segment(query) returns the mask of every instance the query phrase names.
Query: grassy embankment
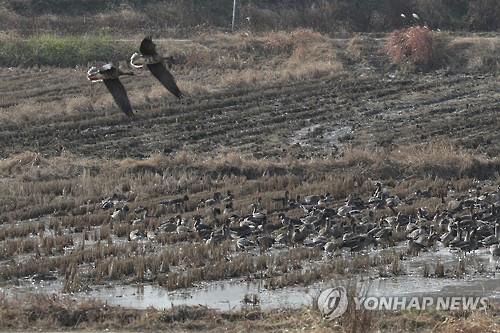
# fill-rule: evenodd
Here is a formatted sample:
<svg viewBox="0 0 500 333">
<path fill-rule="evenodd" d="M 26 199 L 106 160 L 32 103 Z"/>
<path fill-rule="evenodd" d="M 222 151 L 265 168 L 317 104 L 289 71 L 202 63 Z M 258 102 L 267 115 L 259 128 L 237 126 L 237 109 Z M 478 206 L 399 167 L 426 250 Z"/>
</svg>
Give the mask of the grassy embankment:
<svg viewBox="0 0 500 333">
<path fill-rule="evenodd" d="M 87 331 L 101 330 L 122 331 L 126 332 L 138 330 L 143 331 L 152 331 L 167 330 L 173 332 L 217 332 L 223 329 L 226 332 L 260 331 L 265 332 L 347 332 L 382 333 L 415 332 L 456 333 L 473 332 L 492 333 L 500 330 L 499 314 L 497 309 L 491 309 L 486 313 L 417 311 L 406 311 L 399 313 L 383 312 L 371 313 L 366 311 L 361 313 L 354 311 L 353 306 L 349 307 L 348 312 L 336 321 L 330 322 L 323 320 L 318 311 L 311 307 L 293 310 L 285 309 L 266 311 L 252 308 L 232 313 L 219 312 L 202 307 L 179 307 L 163 310 L 130 310 L 118 307 L 107 306 L 98 302 L 75 302 L 45 297 L 29 297 L 17 300 L 11 300 L 0 296 L 0 329 L 29 331 L 33 329 L 37 331 L 64 330 L 77 329 Z"/>
<path fill-rule="evenodd" d="M 468 37 L 453 37 L 447 34 L 416 30 L 409 38 L 403 33 L 395 33 L 383 41 L 360 35 L 346 40 L 339 40 L 307 30 L 258 34 L 208 34 L 199 36 L 187 42 L 160 41 L 158 47 L 161 52 L 175 57 L 176 61 L 173 71 L 182 90 L 192 96 L 206 96 L 215 91 L 253 87 L 273 83 L 341 75 L 373 68 L 374 72 L 400 68 L 409 72 L 425 70 L 445 69 L 452 73 L 490 73 L 499 71 L 500 41 L 496 38 Z M 35 66 L 52 74 L 56 73 L 60 81 L 65 83 L 61 88 L 72 87 L 73 93 L 68 96 L 64 94 L 55 99 L 48 100 L 43 92 L 48 86 L 44 81 L 33 81 L 29 91 L 40 88 L 40 94 L 35 94 L 36 98 L 27 98 L 5 95 L 6 107 L 2 108 L 1 117 L 10 122 L 17 122 L 34 117 L 43 119 L 88 109 L 96 110 L 109 108 L 113 103 L 110 95 L 86 83 L 85 74 L 87 66 L 114 60 L 126 69 L 131 52 L 137 48 L 140 38 L 135 41 L 115 41 L 109 36 L 56 37 L 50 34 L 26 39 L 2 37 L 0 47 L 0 65 L 5 66 Z M 164 94 L 161 87 L 148 83 L 149 75 L 126 85 L 133 105 L 147 104 Z M 150 85 L 146 90 L 144 84 Z"/>
</svg>

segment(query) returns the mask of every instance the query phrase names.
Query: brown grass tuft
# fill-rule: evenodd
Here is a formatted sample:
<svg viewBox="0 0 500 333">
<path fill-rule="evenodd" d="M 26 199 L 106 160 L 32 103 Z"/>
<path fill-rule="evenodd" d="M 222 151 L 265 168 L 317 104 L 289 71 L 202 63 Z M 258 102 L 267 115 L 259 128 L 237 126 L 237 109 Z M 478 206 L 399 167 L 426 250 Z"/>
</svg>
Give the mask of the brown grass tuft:
<svg viewBox="0 0 500 333">
<path fill-rule="evenodd" d="M 451 40 L 447 48 L 447 53 L 453 56 L 448 57 L 450 69 L 459 72 L 471 72 L 494 73 L 498 73 L 500 70 L 500 40 L 496 38 L 460 37 L 458 37 Z"/>
<path fill-rule="evenodd" d="M 385 49 L 386 53 L 390 58 L 392 62 L 400 65 L 414 67 L 419 70 L 428 70 L 439 65 L 438 52 L 436 45 L 435 35 L 427 28 L 417 26 L 394 31 L 390 34 Z"/>
<path fill-rule="evenodd" d="M 363 53 L 363 49 L 365 45 L 366 41 L 359 35 L 356 35 L 350 39 L 349 40 L 347 44 L 347 50 L 352 59 L 357 61 L 361 59 Z"/>
</svg>

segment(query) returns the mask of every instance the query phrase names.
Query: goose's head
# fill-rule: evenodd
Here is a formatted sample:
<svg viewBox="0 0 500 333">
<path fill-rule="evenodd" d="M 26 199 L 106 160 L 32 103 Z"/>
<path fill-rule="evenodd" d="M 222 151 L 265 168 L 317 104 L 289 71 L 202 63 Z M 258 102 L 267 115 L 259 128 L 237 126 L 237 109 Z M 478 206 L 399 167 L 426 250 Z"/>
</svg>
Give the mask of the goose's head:
<svg viewBox="0 0 500 333">
<path fill-rule="evenodd" d="M 130 64 L 135 68 L 143 68 L 144 65 L 146 61 L 145 60 L 145 59 L 140 53 L 136 52 L 131 56 L 130 60 Z"/>
<path fill-rule="evenodd" d="M 88 80 L 92 81 L 93 82 L 98 82 L 103 80 L 102 74 L 100 72 L 98 68 L 94 66 L 95 67 L 92 67 L 88 70 L 87 75 Z"/>
</svg>

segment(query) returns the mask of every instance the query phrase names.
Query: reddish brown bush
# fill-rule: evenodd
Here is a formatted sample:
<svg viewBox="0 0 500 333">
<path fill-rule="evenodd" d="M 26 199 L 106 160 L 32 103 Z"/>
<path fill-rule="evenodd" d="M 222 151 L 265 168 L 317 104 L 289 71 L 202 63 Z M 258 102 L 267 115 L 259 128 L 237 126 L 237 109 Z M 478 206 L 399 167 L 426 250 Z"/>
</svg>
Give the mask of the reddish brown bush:
<svg viewBox="0 0 500 333">
<path fill-rule="evenodd" d="M 420 69 L 428 69 L 433 66 L 434 56 L 434 47 L 433 33 L 426 28 L 417 26 L 394 31 L 390 35 L 385 49 L 387 54 L 394 63 L 405 65 L 406 64 L 413 65 Z"/>
</svg>

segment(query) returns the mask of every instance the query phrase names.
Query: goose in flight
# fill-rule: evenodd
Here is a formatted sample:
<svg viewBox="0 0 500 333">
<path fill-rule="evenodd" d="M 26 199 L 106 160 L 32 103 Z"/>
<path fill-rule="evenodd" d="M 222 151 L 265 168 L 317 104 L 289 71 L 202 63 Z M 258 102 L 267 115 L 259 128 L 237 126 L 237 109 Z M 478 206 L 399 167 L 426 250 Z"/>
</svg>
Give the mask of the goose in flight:
<svg viewBox="0 0 500 333">
<path fill-rule="evenodd" d="M 130 117 L 134 117 L 135 116 L 132 110 L 128 96 L 126 91 L 122 83 L 120 82 L 119 77 L 123 75 L 135 75 L 130 72 L 124 72 L 122 71 L 111 63 L 109 63 L 99 67 L 92 67 L 88 70 L 87 75 L 88 80 L 94 82 L 98 82 L 102 81 L 105 85 L 113 97 L 113 98 L 116 103 L 125 114 Z"/>
<path fill-rule="evenodd" d="M 153 42 L 151 36 L 147 36 L 142 40 L 139 51 L 135 53 L 131 56 L 130 63 L 134 68 L 142 68 L 145 64 L 153 75 L 156 78 L 161 82 L 163 86 L 179 99 L 184 96 L 178 87 L 173 76 L 164 65 L 166 61 L 170 68 L 171 64 L 171 59 L 160 56 L 156 50 L 156 46 Z"/>
</svg>

